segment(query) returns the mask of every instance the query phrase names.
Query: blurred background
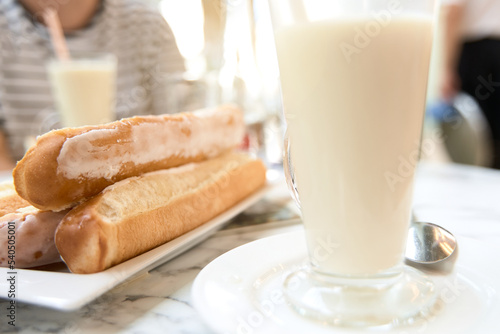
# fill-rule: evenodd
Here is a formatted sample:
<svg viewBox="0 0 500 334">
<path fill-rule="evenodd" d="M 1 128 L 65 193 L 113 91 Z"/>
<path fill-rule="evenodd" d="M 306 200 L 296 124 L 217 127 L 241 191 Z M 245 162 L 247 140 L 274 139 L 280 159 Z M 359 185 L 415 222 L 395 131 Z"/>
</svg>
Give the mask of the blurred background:
<svg viewBox="0 0 500 334">
<path fill-rule="evenodd" d="M 130 67 L 138 65 L 133 75 L 139 73 L 152 83 L 140 83 L 148 88 L 160 87 L 157 83 L 161 80 L 161 93 L 166 100 L 159 110 L 170 113 L 209 107 L 224 103 L 236 103 L 245 110 L 248 133 L 245 143 L 246 148 L 262 157 L 270 164 L 281 164 L 284 128 L 278 73 L 270 16 L 266 0 L 138 0 L 152 8 L 158 17 L 158 11 L 168 23 L 185 66 L 181 73 L 146 67 L 139 58 L 132 58 Z M 434 162 L 454 162 L 490 167 L 492 154 L 490 132 L 475 98 L 461 93 L 452 101 L 443 101 L 441 89 L 443 66 L 443 51 L 448 38 L 444 33 L 446 25 L 445 14 L 442 10 L 435 39 L 428 88 L 427 108 L 422 146 L 422 159 Z M 8 21 L 13 34 L 2 37 L 2 43 L 15 41 L 14 46 L 19 46 L 22 55 L 31 57 L 30 64 L 17 74 L 17 80 L 4 81 L 3 113 L 16 117 L 30 109 L 43 108 L 48 116 L 43 119 L 37 118 L 34 126 L 40 134 L 57 126 L 57 120 L 51 121 L 54 111 L 50 104 L 45 78 L 33 79 L 34 90 L 43 90 L 44 96 L 40 95 L 40 103 L 35 106 L 31 100 L 16 109 L 21 91 L 27 94 L 25 75 L 33 76 L 34 66 L 42 69 L 39 58 L 33 63 L 35 43 L 28 40 L 33 35 L 43 48 L 36 50 L 42 57 L 49 57 L 52 51 L 48 45 L 45 28 L 34 32 L 39 26 L 36 15 L 29 22 L 13 7 L 20 3 L 34 1 L 0 0 L 0 28 Z M 132 113 L 142 99 L 143 90 L 135 82 L 129 81 L 127 95 L 118 95 L 118 102 L 125 97 L 132 98 L 122 102 L 120 106 L 129 108 L 128 112 Z M 121 36 L 111 43 L 106 38 L 120 29 L 104 22 L 95 32 L 98 40 L 100 34 L 107 36 L 100 38 L 102 49 L 111 48 L 111 44 L 122 45 Z M 14 127 L 13 122 L 6 121 L 7 134 L 10 139 L 24 131 L 32 117 L 26 112 L 26 122 Z M 148 45 L 153 50 L 150 40 L 141 36 L 130 36 L 135 38 L 135 48 L 144 48 L 143 57 L 150 59 Z M 19 57 L 11 52 L 0 65 L 0 69 L 9 75 L 13 75 L 6 60 L 15 63 Z M 114 10 L 118 13 L 124 1 L 108 0 L 110 7 L 108 20 L 113 21 Z M 448 3 L 468 3 L 474 7 L 477 0 L 442 0 Z M 133 32 L 134 16 L 131 11 L 126 34 Z M 51 2 L 61 5 L 67 0 L 45 0 L 40 2 Z M 125 45 L 121 49 L 125 55 L 131 49 Z M 154 20 L 149 19 L 141 23 L 145 26 Z M 71 47 L 78 49 L 79 45 L 74 42 Z M 26 36 L 19 34 L 17 30 L 26 32 Z M 34 135 L 30 133 L 29 139 L 33 141 Z M 182 68 L 173 63 L 172 68 Z M 21 23 L 29 27 L 21 27 Z"/>
<path fill-rule="evenodd" d="M 283 123 L 281 115 L 281 103 L 279 91 L 278 72 L 271 23 L 266 0 L 148 0 L 152 5 L 156 5 L 173 30 L 179 50 L 186 61 L 186 72 L 180 81 L 173 80 L 171 87 L 175 97 L 171 101 L 171 108 L 175 110 L 187 110 L 224 103 L 236 103 L 244 108 L 249 131 L 247 141 L 248 149 L 260 155 L 270 164 L 280 164 L 283 132 Z"/>
<path fill-rule="evenodd" d="M 200 104 L 214 104 L 222 102 L 235 102 L 243 106 L 247 112 L 247 120 L 254 132 L 249 141 L 249 147 L 265 155 L 268 161 L 275 162 L 280 161 L 283 126 L 277 69 L 271 24 L 266 0 L 146 0 L 159 9 L 173 30 L 180 52 L 186 60 L 187 73 L 181 82 L 174 83 L 178 98 L 172 101 L 176 109 L 189 109 Z M 422 155 L 423 160 L 435 162 L 455 162 L 488 167 L 492 158 L 488 130 L 477 104 L 470 96 L 459 96 L 453 105 L 443 104 L 440 97 L 440 85 L 443 65 L 444 29 L 444 13 L 440 12 L 433 53 L 428 88 L 428 108 L 425 119 Z"/>
</svg>

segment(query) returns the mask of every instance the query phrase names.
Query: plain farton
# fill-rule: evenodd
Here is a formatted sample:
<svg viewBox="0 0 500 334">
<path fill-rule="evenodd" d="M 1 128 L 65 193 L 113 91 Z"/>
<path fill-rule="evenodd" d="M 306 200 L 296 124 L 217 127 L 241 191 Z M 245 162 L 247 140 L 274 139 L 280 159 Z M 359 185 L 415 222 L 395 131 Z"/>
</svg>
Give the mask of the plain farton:
<svg viewBox="0 0 500 334">
<path fill-rule="evenodd" d="M 231 152 L 215 158 L 166 170 L 148 173 L 137 177 L 132 177 L 114 184 L 95 197 L 71 210 L 64 218 L 56 232 L 55 242 L 62 258 L 72 272 L 81 274 L 98 272 L 120 263 L 171 240 L 199 226 L 225 211 L 264 185 L 266 181 L 266 170 L 262 161 L 250 157 L 244 153 Z"/>
</svg>

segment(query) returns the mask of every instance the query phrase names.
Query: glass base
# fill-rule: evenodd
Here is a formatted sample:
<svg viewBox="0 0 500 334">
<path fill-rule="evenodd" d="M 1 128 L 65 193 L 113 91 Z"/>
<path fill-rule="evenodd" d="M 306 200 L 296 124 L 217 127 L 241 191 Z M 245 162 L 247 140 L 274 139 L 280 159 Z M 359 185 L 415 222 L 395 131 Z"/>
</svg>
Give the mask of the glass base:
<svg viewBox="0 0 500 334">
<path fill-rule="evenodd" d="M 408 266 L 404 266 L 402 272 L 392 277 L 388 277 L 377 279 L 341 278 L 316 272 L 310 268 L 303 268 L 290 274 L 284 281 L 284 294 L 290 305 L 300 314 L 306 317 L 333 325 L 352 327 L 398 326 L 412 323 L 418 319 L 427 315 L 438 297 L 433 282 L 422 273 Z"/>
</svg>

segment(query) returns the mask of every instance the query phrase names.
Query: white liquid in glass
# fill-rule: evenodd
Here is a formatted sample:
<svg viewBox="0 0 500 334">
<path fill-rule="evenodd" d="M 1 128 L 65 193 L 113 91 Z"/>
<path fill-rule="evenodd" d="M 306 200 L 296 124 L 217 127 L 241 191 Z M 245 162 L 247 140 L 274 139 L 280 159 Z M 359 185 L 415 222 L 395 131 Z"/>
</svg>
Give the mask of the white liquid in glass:
<svg viewBox="0 0 500 334">
<path fill-rule="evenodd" d="M 50 63 L 48 68 L 57 108 L 60 113 L 63 126 L 72 126 L 71 127 L 106 123 L 114 120 L 114 113 L 116 69 L 116 64 L 108 59 L 98 60 L 56 61 Z"/>
<path fill-rule="evenodd" d="M 276 31 L 276 42 L 280 68 L 284 106 L 291 143 L 291 152 L 312 264 L 320 270 L 331 274 L 360 276 L 377 274 L 402 263 L 407 234 L 412 197 L 414 168 L 417 157 L 423 117 L 432 34 L 432 18 L 420 17 L 393 18 L 376 33 L 372 18 L 357 18 L 299 24 Z"/>
</svg>

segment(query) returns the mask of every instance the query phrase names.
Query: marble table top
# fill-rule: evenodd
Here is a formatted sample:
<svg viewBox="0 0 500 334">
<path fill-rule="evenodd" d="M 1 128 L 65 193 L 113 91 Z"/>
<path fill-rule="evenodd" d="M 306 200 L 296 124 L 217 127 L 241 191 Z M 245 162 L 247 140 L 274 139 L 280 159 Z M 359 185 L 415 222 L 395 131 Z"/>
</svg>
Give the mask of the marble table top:
<svg viewBox="0 0 500 334">
<path fill-rule="evenodd" d="M 65 312 L 24 304 L 18 304 L 15 330 L 7 324 L 5 313 L 8 301 L 0 299 L 0 333 L 137 333 L 206 334 L 213 333 L 203 321 L 192 306 L 191 289 L 194 279 L 203 267 L 222 254 L 238 246 L 260 238 L 302 228 L 296 211 L 283 182 L 263 199 L 239 216 L 228 226 L 197 246 L 168 262 L 132 280 L 118 286 L 77 311 Z M 453 164 L 424 164 L 419 167 L 414 200 L 414 211 L 420 221 L 431 221 L 439 224 L 453 232 L 459 239 L 461 236 L 500 243 L 500 171 Z"/>
</svg>

